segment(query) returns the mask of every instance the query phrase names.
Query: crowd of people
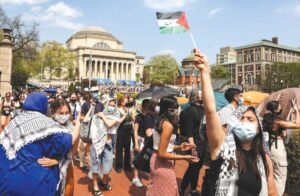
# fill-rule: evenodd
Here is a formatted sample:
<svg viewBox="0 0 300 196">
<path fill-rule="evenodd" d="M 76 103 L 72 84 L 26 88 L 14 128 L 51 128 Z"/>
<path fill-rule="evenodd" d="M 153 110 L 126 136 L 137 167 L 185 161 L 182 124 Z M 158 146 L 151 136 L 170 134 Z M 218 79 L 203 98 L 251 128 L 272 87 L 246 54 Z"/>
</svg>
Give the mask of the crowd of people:
<svg viewBox="0 0 300 196">
<path fill-rule="evenodd" d="M 200 195 L 197 191 L 199 173 L 204 164 L 209 166 L 203 181 L 201 195 L 229 195 L 250 196 L 280 195 L 284 194 L 287 171 L 287 158 L 284 141 L 287 136 L 286 130 L 300 128 L 300 120 L 299 109 L 294 105 L 295 122 L 288 122 L 279 118 L 281 107 L 277 101 L 270 101 L 266 107 L 268 112 L 261 118 L 253 106 L 243 106 L 242 90 L 232 88 L 226 89 L 225 96 L 229 104 L 217 112 L 209 71 L 209 64 L 207 58 L 195 49 L 195 67 L 200 70 L 202 90 L 194 90 L 190 92 L 183 92 L 189 96 L 189 106 L 181 110 L 174 96 L 167 96 L 156 99 L 144 99 L 139 106 L 134 97 L 129 92 L 120 97 L 116 96 L 118 90 L 112 92 L 107 90 L 99 89 L 96 85 L 84 92 L 70 92 L 69 96 L 47 94 L 40 92 L 27 92 L 25 89 L 15 96 L 8 92 L 1 103 L 0 154 L 0 195 L 73 195 L 74 185 L 73 162 L 78 160 L 80 169 L 87 171 L 93 185 L 93 195 L 97 196 L 104 195 L 106 191 L 113 191 L 109 176 L 113 168 L 116 172 L 120 173 L 124 170 L 128 172 L 133 172 L 132 184 L 137 187 L 143 187 L 139 173 L 149 170 L 149 182 L 146 195 L 151 196 L 168 196 L 185 195 L 190 184 L 189 196 Z M 188 162 L 188 167 L 185 172 L 180 186 L 178 187 L 174 168 L 176 160 L 183 160 Z M 147 168 L 142 168 L 134 163 L 138 160 L 145 161 Z M 148 159 L 143 153 L 150 153 Z M 145 152 L 146 147 L 152 150 Z"/>
</svg>

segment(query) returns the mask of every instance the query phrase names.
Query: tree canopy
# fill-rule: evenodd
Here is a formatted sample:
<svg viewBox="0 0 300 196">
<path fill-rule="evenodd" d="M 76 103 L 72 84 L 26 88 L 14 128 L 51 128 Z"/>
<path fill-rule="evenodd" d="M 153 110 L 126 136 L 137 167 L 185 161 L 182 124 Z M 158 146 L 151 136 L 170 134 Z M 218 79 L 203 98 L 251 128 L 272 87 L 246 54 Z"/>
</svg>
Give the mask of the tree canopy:
<svg viewBox="0 0 300 196">
<path fill-rule="evenodd" d="M 51 80 L 54 73 L 56 77 L 60 77 L 60 75 L 67 75 L 67 78 L 64 79 L 73 79 L 74 75 L 75 58 L 73 54 L 71 53 L 64 47 L 59 43 L 54 41 L 50 41 L 43 43 L 42 48 L 40 52 L 40 56 L 42 59 L 42 68 L 49 68 L 50 78 Z M 64 71 L 68 73 L 65 74 Z M 61 69 L 64 68 L 66 69 Z"/>
<path fill-rule="evenodd" d="M 216 66 L 212 67 L 211 72 L 211 77 L 214 79 L 224 79 L 229 78 L 230 75 L 228 70 L 223 66 L 219 65 L 221 66 Z"/>
<path fill-rule="evenodd" d="M 299 87 L 300 83 L 300 62 L 282 63 L 284 62 L 274 62 L 270 67 L 266 68 L 266 78 L 264 82 L 264 89 L 270 92 L 279 90 L 284 88 L 291 87 Z"/>
<path fill-rule="evenodd" d="M 144 81 L 144 83 L 159 84 L 173 84 L 176 77 L 178 73 L 178 70 L 179 66 L 175 58 L 168 54 L 165 54 L 161 55 L 157 55 L 152 57 L 147 64 L 144 69 L 143 77 Z"/>
</svg>

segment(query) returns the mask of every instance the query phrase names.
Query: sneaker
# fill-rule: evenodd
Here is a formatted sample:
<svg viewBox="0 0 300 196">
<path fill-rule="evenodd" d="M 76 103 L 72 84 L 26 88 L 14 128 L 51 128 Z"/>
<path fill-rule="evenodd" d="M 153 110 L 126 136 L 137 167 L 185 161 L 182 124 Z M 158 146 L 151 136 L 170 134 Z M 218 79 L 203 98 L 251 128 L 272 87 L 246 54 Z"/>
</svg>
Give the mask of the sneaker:
<svg viewBox="0 0 300 196">
<path fill-rule="evenodd" d="M 133 184 L 137 187 L 140 187 L 138 188 L 143 187 L 143 185 L 139 179 L 140 178 L 133 178 L 132 183 Z"/>
</svg>

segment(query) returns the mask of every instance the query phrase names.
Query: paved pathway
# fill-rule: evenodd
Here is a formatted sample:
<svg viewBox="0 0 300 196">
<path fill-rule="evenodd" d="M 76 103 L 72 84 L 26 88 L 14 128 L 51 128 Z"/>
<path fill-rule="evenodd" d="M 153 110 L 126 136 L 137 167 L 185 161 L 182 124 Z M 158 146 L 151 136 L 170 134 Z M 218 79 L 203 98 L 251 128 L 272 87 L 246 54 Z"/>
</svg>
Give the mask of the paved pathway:
<svg viewBox="0 0 300 196">
<path fill-rule="evenodd" d="M 138 188 L 131 184 L 132 177 L 132 173 L 128 172 L 123 172 L 120 174 L 116 172 L 113 170 L 110 175 L 111 179 L 110 183 L 112 187 L 112 191 L 105 191 L 104 194 L 106 196 L 131 196 L 129 195 L 136 196 L 141 196 L 145 195 L 146 189 L 146 187 L 140 188 Z M 74 178 L 75 182 L 74 196 L 88 196 L 92 195 L 92 181 L 87 177 L 87 173 L 82 172 L 80 168 L 78 166 L 78 162 L 74 161 L 75 164 L 74 169 Z M 175 171 L 177 176 L 177 180 L 180 185 L 181 180 L 187 167 L 187 163 L 184 161 L 178 161 L 176 162 Z M 142 183 L 147 186 L 148 182 L 147 177 L 146 175 L 142 175 Z M 201 189 L 201 184 L 202 180 L 199 180 L 199 189 Z M 202 172 L 201 172 L 200 176 L 204 173 Z"/>
</svg>

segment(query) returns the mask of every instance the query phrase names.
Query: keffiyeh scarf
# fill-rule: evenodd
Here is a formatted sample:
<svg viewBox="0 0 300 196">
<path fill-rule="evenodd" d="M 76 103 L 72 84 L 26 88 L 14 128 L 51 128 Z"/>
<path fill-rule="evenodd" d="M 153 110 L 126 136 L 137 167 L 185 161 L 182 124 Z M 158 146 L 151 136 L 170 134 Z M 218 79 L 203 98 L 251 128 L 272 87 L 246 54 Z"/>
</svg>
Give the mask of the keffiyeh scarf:
<svg viewBox="0 0 300 196">
<path fill-rule="evenodd" d="M 50 135 L 60 133 L 68 133 L 68 131 L 57 123 L 52 119 L 38 112 L 32 111 L 25 111 L 15 118 L 8 124 L 0 135 L 0 141 L 6 153 L 7 158 L 10 160 L 14 159 L 18 150 L 19 150 L 26 145 L 35 141 L 43 139 Z"/>
<path fill-rule="evenodd" d="M 239 107 L 234 111 L 229 124 L 229 129 L 228 133 L 225 137 L 225 140 L 220 150 L 219 155 L 224 161 L 221 167 L 221 170 L 218 181 L 217 180 L 216 196 L 234 196 L 238 194 L 238 187 L 236 186 L 236 182 L 239 178 L 237 161 L 236 154 L 236 144 L 234 139 L 234 135 L 232 131 L 236 124 L 240 119 L 245 111 L 251 107 Z M 263 196 L 268 195 L 267 179 L 265 174 L 265 170 L 262 159 L 261 157 L 258 157 L 257 164 L 258 169 L 261 176 L 262 183 L 262 187 L 259 196 Z M 256 112 L 256 114 L 259 120 L 259 123 L 262 129 L 261 122 L 259 117 Z M 230 167 L 230 163 L 234 163 L 233 167 Z M 260 138 L 264 141 L 264 137 Z M 257 110 L 252 107 L 255 111 Z M 268 151 L 265 152 L 268 153 Z"/>
</svg>

